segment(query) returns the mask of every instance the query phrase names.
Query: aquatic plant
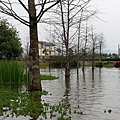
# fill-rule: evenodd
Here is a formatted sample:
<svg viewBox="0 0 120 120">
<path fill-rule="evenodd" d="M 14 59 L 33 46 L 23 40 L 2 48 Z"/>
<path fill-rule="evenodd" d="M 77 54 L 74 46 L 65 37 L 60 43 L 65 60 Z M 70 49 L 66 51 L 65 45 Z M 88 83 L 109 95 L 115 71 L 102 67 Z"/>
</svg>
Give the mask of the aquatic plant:
<svg viewBox="0 0 120 120">
<path fill-rule="evenodd" d="M 104 110 L 104 113 L 106 113 L 106 110 Z"/>
<path fill-rule="evenodd" d="M 108 113 L 111 113 L 112 111 L 113 110 L 109 109 L 106 111 L 105 109 L 104 112 L 105 113 L 108 111 Z"/>
<path fill-rule="evenodd" d="M 5 113 L 4 115 L 8 117 L 17 117 L 21 115 L 25 116 L 29 116 L 35 119 L 39 118 L 38 117 L 42 120 L 43 119 L 52 119 L 54 117 L 59 120 L 71 120 L 71 113 L 74 114 L 74 113 L 71 107 L 67 109 L 66 108 L 65 104 L 65 100 L 62 100 L 57 104 L 52 105 L 51 103 L 48 103 L 41 99 L 41 96 L 44 95 L 48 94 L 49 93 L 45 91 L 41 92 L 40 91 L 32 92 L 18 93 L 18 92 L 14 90 L 14 91 L 9 89 L 3 88 L 4 89 L 0 89 L 0 116 L 2 116 L 4 112 Z M 80 111 L 80 112 L 76 110 L 77 115 L 83 115 L 83 112 Z"/>
<path fill-rule="evenodd" d="M 55 76 L 45 75 L 41 75 L 40 78 L 42 80 L 54 80 L 59 78 Z"/>
<path fill-rule="evenodd" d="M 27 67 L 22 65 L 23 66 L 17 65 L 19 64 L 15 61 L 10 61 L 4 60 L 6 61 L 0 61 L 0 83 L 27 83 L 28 81 L 28 71 Z M 58 77 L 47 75 L 41 75 L 40 78 L 42 80 L 51 80 L 58 79 Z"/>
<path fill-rule="evenodd" d="M 21 83 L 29 81 L 28 80 L 28 71 L 26 67 L 22 66 L 20 66 L 22 67 L 18 66 L 17 62 L 12 61 L 8 61 L 6 60 L 4 61 L 0 61 L 0 83 Z"/>
<path fill-rule="evenodd" d="M 108 113 L 111 113 L 113 111 L 110 109 L 109 108 Z"/>
</svg>

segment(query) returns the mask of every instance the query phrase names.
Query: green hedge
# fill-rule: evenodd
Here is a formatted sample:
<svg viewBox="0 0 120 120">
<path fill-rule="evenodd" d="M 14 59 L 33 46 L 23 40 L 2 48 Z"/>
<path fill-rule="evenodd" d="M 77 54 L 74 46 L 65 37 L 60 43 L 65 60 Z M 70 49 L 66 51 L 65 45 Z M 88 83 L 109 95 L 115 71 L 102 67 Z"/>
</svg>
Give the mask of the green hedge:
<svg viewBox="0 0 120 120">
<path fill-rule="evenodd" d="M 103 67 L 103 62 L 96 62 L 95 65 L 95 67 Z"/>
<path fill-rule="evenodd" d="M 56 68 L 60 68 L 61 67 L 65 68 L 66 62 L 67 61 L 63 61 L 57 60 L 56 61 L 52 61 L 51 63 L 51 67 Z M 70 63 L 70 67 L 72 68 L 76 68 L 77 66 L 77 60 L 71 60 Z"/>
</svg>

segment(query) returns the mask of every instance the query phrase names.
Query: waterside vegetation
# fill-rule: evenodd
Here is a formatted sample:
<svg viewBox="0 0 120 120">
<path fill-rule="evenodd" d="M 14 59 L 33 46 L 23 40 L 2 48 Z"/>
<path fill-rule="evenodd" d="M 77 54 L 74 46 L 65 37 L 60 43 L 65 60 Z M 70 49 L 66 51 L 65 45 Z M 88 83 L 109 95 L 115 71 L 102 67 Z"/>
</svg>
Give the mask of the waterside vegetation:
<svg viewBox="0 0 120 120">
<path fill-rule="evenodd" d="M 8 89 L 1 89 L 0 92 L 0 116 L 4 116 L 5 118 L 10 117 L 17 117 L 21 115 L 26 116 L 30 116 L 32 119 L 37 120 L 35 119 L 40 118 L 40 120 L 45 119 L 51 119 L 55 117 L 58 120 L 71 120 L 71 115 L 74 114 L 81 116 L 86 114 L 82 112 L 83 111 L 72 109 L 70 106 L 68 107 L 67 101 L 63 99 L 56 104 L 53 105 L 53 104 L 45 102 L 44 100 L 41 100 L 41 96 L 43 95 L 47 95 L 49 93 L 45 91 L 41 92 L 40 91 L 34 92 L 19 93 L 15 91 Z"/>
<path fill-rule="evenodd" d="M 20 61 L 22 62 L 18 61 L 17 62 L 15 61 L 10 61 L 4 60 L 6 61 L 0 61 L 0 83 L 15 83 L 13 84 L 18 83 L 28 83 L 28 69 L 24 64 L 24 62 Z M 53 80 L 58 78 L 58 77 L 47 75 L 41 75 L 40 78 L 42 80 Z"/>
<path fill-rule="evenodd" d="M 26 67 L 19 66 L 16 62 L 10 61 L 5 61 L 7 60 L 3 61 L 0 61 L 0 83 L 23 83 L 28 81 L 28 71 Z"/>
<path fill-rule="evenodd" d="M 16 90 L 11 87 L 11 89 L 7 89 L 9 88 L 3 86 L 3 87 L 0 88 L 0 116 L 9 117 L 17 117 L 21 115 L 27 117 L 25 116 L 29 116 L 33 119 L 31 120 L 37 120 L 38 117 L 40 120 L 47 119 L 51 119 L 55 118 L 58 120 L 71 120 L 73 114 L 80 117 L 82 115 L 86 115 L 86 113 L 79 108 L 79 103 L 77 107 L 80 109 L 73 108 L 70 106 L 66 100 L 67 99 L 62 99 L 62 100 L 55 104 L 48 103 L 40 98 L 42 97 L 40 96 L 49 94 L 52 95 L 52 94 L 45 91 L 41 92 L 40 91 L 32 92 L 24 91 L 23 93 L 19 91 L 18 93 L 18 89 Z M 1 83 L 13 83 L 15 82 L 16 84 L 21 82 L 22 83 L 26 83 L 28 76 L 28 72 L 26 66 L 23 65 L 14 61 L 1 61 L 0 64 L 0 73 Z M 57 77 L 53 76 L 41 75 L 41 80 L 48 80 L 57 79 Z M 108 110 L 108 114 L 109 113 L 112 111 Z M 9 78 L 8 76 L 9 74 Z M 101 63 L 100 64 L 101 66 Z M 19 75 L 16 75 L 17 74 Z"/>
<path fill-rule="evenodd" d="M 62 63 L 61 60 L 59 60 L 55 59 L 57 60 L 52 60 L 50 64 L 49 65 L 49 61 L 46 60 L 46 62 L 40 62 L 40 63 L 39 66 L 40 64 L 40 69 L 43 69 L 51 67 L 52 68 L 60 68 L 65 66 L 65 64 L 62 60 Z M 95 62 L 95 67 L 105 67 L 110 68 L 115 67 L 115 61 L 109 61 L 111 60 L 105 61 L 105 60 L 100 62 L 98 61 Z M 73 61 L 71 61 L 71 66 L 72 68 L 76 68 L 77 64 L 77 61 L 75 60 Z M 16 63 L 20 66 L 26 66 L 25 62 L 23 61 L 15 61 L 13 62 L 18 62 Z M 91 62 L 90 61 L 86 61 L 85 63 L 85 67 L 90 67 L 91 66 Z M 82 63 L 81 65 L 82 61 L 80 61 L 80 66 L 78 67 L 81 67 Z"/>
</svg>

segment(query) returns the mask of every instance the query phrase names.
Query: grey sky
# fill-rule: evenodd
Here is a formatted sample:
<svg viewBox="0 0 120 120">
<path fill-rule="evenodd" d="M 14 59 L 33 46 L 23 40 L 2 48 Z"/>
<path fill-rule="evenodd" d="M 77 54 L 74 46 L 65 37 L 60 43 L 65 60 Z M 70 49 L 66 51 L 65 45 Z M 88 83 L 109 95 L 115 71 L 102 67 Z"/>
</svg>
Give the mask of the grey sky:
<svg viewBox="0 0 120 120">
<path fill-rule="evenodd" d="M 96 0 L 96 3 L 101 13 L 98 17 L 105 21 L 105 22 L 98 20 L 96 21 L 94 25 L 96 26 L 97 30 L 101 31 L 104 34 L 106 42 L 106 51 L 109 52 L 117 52 L 118 43 L 119 45 L 120 43 L 120 0 Z"/>
<path fill-rule="evenodd" d="M 94 25 L 93 23 L 94 27 L 98 30 L 97 31 L 101 33 L 102 32 L 104 34 L 106 42 L 106 45 L 105 52 L 117 52 L 118 43 L 119 45 L 120 43 L 120 0 L 92 0 L 95 2 L 93 2 L 96 7 L 97 4 L 97 7 L 101 13 L 98 14 L 98 17 L 103 20 L 95 19 L 94 21 Z M 40 36 L 42 39 L 46 39 L 45 38 L 44 34 L 40 34 Z M 24 33 L 26 29 L 22 31 L 22 35 Z M 40 31 L 40 26 L 39 29 Z M 104 21 L 106 22 L 103 22 Z"/>
<path fill-rule="evenodd" d="M 96 6 L 97 6 L 97 7 L 101 13 L 100 12 L 97 16 L 101 19 L 103 20 L 95 19 L 91 24 L 93 23 L 93 25 L 100 34 L 102 32 L 104 34 L 106 42 L 106 46 L 105 51 L 108 52 L 117 52 L 118 43 L 119 45 L 120 43 L 120 0 L 92 0 L 95 2 L 91 2 Z M 28 33 L 28 28 L 25 26 L 19 23 L 14 22 L 12 18 L 11 20 L 13 25 L 15 25 L 17 29 L 20 33 L 20 37 L 21 37 L 23 42 L 21 43 L 25 44 L 25 40 L 26 41 L 29 34 Z M 42 39 L 45 39 L 45 34 L 41 33 L 39 37 Z M 39 34 L 41 30 L 41 26 L 39 26 Z M 104 21 L 106 22 L 103 22 Z"/>
</svg>

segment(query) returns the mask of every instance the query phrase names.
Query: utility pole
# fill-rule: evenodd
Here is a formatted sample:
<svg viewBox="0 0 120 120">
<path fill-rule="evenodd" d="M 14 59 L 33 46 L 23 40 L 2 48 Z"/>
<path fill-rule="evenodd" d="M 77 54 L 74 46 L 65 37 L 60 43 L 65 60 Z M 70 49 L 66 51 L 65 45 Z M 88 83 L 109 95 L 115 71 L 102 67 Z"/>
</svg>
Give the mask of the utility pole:
<svg viewBox="0 0 120 120">
<path fill-rule="evenodd" d="M 120 45 L 118 43 L 118 57 L 120 57 Z"/>
</svg>

